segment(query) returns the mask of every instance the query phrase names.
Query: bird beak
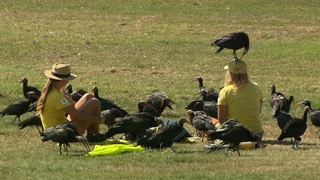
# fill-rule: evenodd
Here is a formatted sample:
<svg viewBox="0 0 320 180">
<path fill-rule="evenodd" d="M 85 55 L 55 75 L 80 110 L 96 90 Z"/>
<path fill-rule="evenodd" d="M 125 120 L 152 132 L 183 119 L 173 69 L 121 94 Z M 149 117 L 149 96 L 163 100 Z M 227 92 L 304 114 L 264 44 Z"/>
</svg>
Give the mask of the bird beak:
<svg viewBox="0 0 320 180">
<path fill-rule="evenodd" d="M 170 99 L 169 100 L 170 104 L 174 104 L 178 106 L 179 108 L 179 105 L 174 101 Z"/>
<path fill-rule="evenodd" d="M 147 106 L 154 110 L 157 114 L 158 111 L 152 106 L 152 104 L 145 103 L 147 104 L 144 105 Z"/>
<path fill-rule="evenodd" d="M 197 92 L 193 95 L 195 96 L 201 93 L 201 89 L 200 91 Z"/>
<path fill-rule="evenodd" d="M 89 143 L 86 137 L 80 136 L 76 136 L 76 137 L 78 140 L 80 142 L 84 145 L 87 151 L 90 152 L 90 148 Z"/>
<path fill-rule="evenodd" d="M 1 94 L 0 93 L 0 97 L 1 97 L 8 100 L 9 99 L 5 96 Z"/>
<path fill-rule="evenodd" d="M 304 102 L 302 101 L 298 103 L 293 105 L 293 107 L 297 107 L 295 106 L 300 105 Z"/>
<path fill-rule="evenodd" d="M 187 120 L 186 119 L 186 123 L 192 126 L 193 126 L 192 123 Z"/>
<path fill-rule="evenodd" d="M 195 80 L 194 78 L 191 82 L 190 80 L 190 84 L 198 80 L 197 79 L 196 77 Z"/>
</svg>

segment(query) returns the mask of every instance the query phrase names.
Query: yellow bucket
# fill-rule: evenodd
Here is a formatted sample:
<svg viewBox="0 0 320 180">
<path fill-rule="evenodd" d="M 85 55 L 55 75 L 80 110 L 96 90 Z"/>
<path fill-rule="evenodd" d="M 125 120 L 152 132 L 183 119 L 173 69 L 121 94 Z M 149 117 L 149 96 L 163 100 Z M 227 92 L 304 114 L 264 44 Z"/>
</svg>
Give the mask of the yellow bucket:
<svg viewBox="0 0 320 180">
<path fill-rule="evenodd" d="M 257 144 L 257 142 L 241 142 L 238 147 L 241 151 L 242 150 L 255 149 Z"/>
</svg>

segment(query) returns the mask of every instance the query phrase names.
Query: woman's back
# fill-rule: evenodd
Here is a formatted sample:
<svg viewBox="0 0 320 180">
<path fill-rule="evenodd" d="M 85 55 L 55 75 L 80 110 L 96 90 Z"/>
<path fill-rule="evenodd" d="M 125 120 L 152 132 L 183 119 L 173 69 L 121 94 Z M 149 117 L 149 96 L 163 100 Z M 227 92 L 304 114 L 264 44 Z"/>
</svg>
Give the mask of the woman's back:
<svg viewBox="0 0 320 180">
<path fill-rule="evenodd" d="M 234 91 L 235 86 L 231 85 L 224 87 L 220 92 L 219 96 L 218 105 L 226 105 L 228 108 L 228 113 L 227 115 L 228 119 L 237 119 L 241 123 L 245 125 L 250 129 L 256 134 L 262 131 L 262 125 L 260 117 L 260 102 L 262 98 L 262 93 L 259 86 L 255 83 L 249 82 L 244 86 L 238 89 L 236 93 Z"/>
</svg>

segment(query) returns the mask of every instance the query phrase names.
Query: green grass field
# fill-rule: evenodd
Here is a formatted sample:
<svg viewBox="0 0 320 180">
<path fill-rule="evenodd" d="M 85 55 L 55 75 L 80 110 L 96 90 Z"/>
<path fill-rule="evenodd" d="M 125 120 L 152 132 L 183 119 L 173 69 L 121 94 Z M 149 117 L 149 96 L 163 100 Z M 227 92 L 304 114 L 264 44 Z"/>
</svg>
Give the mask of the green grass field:
<svg viewBox="0 0 320 180">
<path fill-rule="evenodd" d="M 142 152 L 99 157 L 84 157 L 85 149 L 81 144 L 75 142 L 69 150 L 69 156 L 59 156 L 59 146 L 51 142 L 42 142 L 35 128 L 30 127 L 20 130 L 13 123 L 14 116 L 0 117 L 0 179 L 176 179 L 318 179 L 318 160 L 320 153 L 316 129 L 308 120 L 308 128 L 304 135 L 299 149 L 293 150 L 288 139 L 281 145 L 275 140 L 281 132 L 271 115 L 269 87 L 273 84 L 285 95 L 294 95 L 296 103 L 304 99 L 310 99 L 314 108 L 320 107 L 319 89 L 320 15 L 320 1 L 280 0 L 248 0 L 240 1 L 224 0 L 216 1 L 194 0 L 155 1 L 151 0 L 120 1 L 98 0 L 94 1 L 78 0 L 56 0 L 52 1 L 30 0 L 1 0 L 0 5 L 0 93 L 9 97 L 9 100 L 0 99 L 0 110 L 15 101 L 23 99 L 22 88 L 18 83 L 23 77 L 28 77 L 30 85 L 42 88 L 46 81 L 43 70 L 50 69 L 53 63 L 59 61 L 70 63 L 74 74 L 78 75 L 77 79 L 71 82 L 75 89 L 82 88 L 88 91 L 94 86 L 98 86 L 100 96 L 110 98 L 129 112 L 137 112 L 137 103 L 146 99 L 153 90 L 158 89 L 166 92 L 169 97 L 179 104 L 171 111 L 165 110 L 161 118 L 177 120 L 185 114 L 184 107 L 191 101 L 197 98 L 194 94 L 198 89 L 198 83 L 189 84 L 191 80 L 198 76 L 203 76 L 205 86 L 217 89 L 223 84 L 225 75 L 223 68 L 233 57 L 232 51 L 226 49 L 218 54 L 213 53 L 218 49 L 209 45 L 217 38 L 230 32 L 243 31 L 247 32 L 250 38 L 250 50 L 243 59 L 248 63 L 251 79 L 259 84 L 263 92 L 264 98 L 263 110 L 261 115 L 265 132 L 266 148 L 241 152 L 241 158 L 235 152 L 226 157 L 223 151 L 204 153 L 202 149 L 206 142 L 187 144 L 175 144 L 178 154 L 168 150 L 146 150 Z M 292 107 L 291 113 L 296 116 L 302 116 L 303 106 Z M 23 114 L 22 119 L 27 118 L 31 114 Z M 192 127 L 186 125 L 187 129 L 193 133 Z M 107 127 L 101 127 L 102 132 L 106 132 Z"/>
</svg>

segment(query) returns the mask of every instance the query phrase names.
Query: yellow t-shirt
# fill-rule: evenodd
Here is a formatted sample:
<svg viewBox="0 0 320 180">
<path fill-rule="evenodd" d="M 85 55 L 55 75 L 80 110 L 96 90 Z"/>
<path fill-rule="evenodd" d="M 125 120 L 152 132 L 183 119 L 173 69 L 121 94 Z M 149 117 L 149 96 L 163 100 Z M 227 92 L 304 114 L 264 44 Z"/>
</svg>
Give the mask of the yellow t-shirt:
<svg viewBox="0 0 320 180">
<path fill-rule="evenodd" d="M 58 125 L 64 124 L 68 122 L 68 121 L 65 116 L 65 112 L 60 109 L 67 107 L 71 105 L 69 101 L 64 97 L 63 93 L 58 91 L 54 88 L 48 93 L 48 94 L 45 102 L 43 111 L 40 114 L 41 119 L 44 129 L 45 129 Z"/>
<path fill-rule="evenodd" d="M 220 91 L 217 105 L 227 105 L 228 111 L 227 115 L 228 119 L 237 119 L 241 123 L 248 127 L 252 132 L 256 134 L 262 131 L 262 124 L 260 116 L 260 101 L 262 98 L 262 93 L 259 86 L 255 83 L 250 82 L 243 87 L 239 89 L 235 95 L 233 91 L 235 85 L 230 85 L 225 87 Z"/>
</svg>

